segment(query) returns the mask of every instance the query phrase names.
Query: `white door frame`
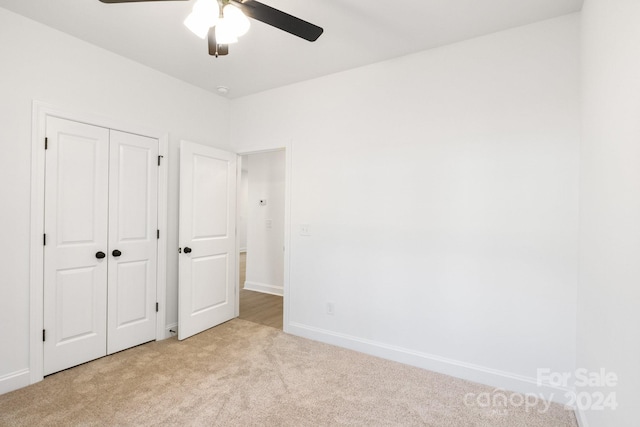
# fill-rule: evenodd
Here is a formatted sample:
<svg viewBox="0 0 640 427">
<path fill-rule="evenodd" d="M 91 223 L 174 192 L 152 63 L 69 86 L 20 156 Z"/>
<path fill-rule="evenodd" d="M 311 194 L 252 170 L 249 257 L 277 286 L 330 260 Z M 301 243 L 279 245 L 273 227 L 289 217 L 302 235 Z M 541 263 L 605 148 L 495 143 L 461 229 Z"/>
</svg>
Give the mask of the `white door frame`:
<svg viewBox="0 0 640 427">
<path fill-rule="evenodd" d="M 284 267 L 283 300 L 283 332 L 289 332 L 289 319 L 291 290 L 289 285 L 290 281 L 291 232 L 292 165 L 293 149 L 293 145 L 291 141 L 284 144 L 266 145 L 260 145 L 242 150 L 237 152 L 238 157 L 237 178 L 239 183 L 241 178 L 241 156 L 277 151 L 285 150 L 285 192 L 284 245 Z M 239 316 L 240 285 L 239 280 L 239 273 L 236 276 L 236 293 L 237 297 L 236 306 L 236 317 Z M 237 193 L 236 202 L 241 198 L 240 185 L 237 185 Z M 239 248 L 239 235 L 236 231 L 236 247 Z M 236 271 L 239 271 L 239 255 L 236 259 Z M 236 209 L 236 224 L 238 224 L 239 216 L 239 209 Z"/>
<path fill-rule="evenodd" d="M 46 118 L 50 116 L 154 138 L 159 140 L 159 154 L 164 161 L 159 168 L 158 177 L 158 227 L 160 231 L 158 242 L 157 285 L 157 301 L 159 305 L 156 328 L 156 340 L 165 339 L 166 307 L 166 268 L 167 246 L 167 198 L 168 176 L 167 158 L 168 154 L 168 133 L 142 127 L 122 121 L 88 113 L 77 109 L 61 108 L 35 100 L 32 107 L 31 189 L 30 238 L 30 287 L 29 368 L 31 384 L 41 381 L 43 377 L 43 365 L 44 357 L 42 336 L 43 322 L 43 295 L 44 273 L 43 269 L 44 257 L 43 245 L 44 225 L 45 171 L 45 155 L 44 144 L 46 132 Z"/>
</svg>

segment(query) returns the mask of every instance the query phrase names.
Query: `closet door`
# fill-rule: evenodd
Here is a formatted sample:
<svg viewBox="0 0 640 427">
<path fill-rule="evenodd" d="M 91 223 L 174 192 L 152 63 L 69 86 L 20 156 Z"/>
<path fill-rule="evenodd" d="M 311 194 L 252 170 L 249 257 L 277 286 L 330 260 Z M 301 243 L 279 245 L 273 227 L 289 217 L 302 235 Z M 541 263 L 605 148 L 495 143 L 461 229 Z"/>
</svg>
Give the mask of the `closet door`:
<svg viewBox="0 0 640 427">
<path fill-rule="evenodd" d="M 108 349 L 109 354 L 155 339 L 156 323 L 157 206 L 158 140 L 113 130 L 110 134 L 109 211 L 108 296 Z"/>
<path fill-rule="evenodd" d="M 44 345 L 44 371 L 45 375 L 106 355 L 107 283 L 107 239 L 109 130 L 76 122 L 48 117 L 46 124 L 48 147 L 46 154 L 44 277 L 44 327 L 46 334 Z"/>
</svg>

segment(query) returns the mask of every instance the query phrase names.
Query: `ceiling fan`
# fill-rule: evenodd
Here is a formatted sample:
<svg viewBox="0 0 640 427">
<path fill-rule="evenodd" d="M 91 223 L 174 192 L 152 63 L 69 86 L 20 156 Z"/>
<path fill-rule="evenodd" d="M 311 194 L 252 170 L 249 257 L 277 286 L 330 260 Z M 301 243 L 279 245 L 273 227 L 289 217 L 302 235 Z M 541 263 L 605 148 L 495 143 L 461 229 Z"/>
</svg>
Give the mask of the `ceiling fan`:
<svg viewBox="0 0 640 427">
<path fill-rule="evenodd" d="M 229 44 L 236 42 L 238 37 L 246 33 L 250 26 L 247 16 L 304 39 L 312 42 L 318 39 L 323 32 L 323 28 L 254 0 L 197 0 L 191 13 L 185 21 L 185 25 L 199 37 L 208 39 L 209 54 L 216 57 L 229 54 Z M 99 0 L 107 4 L 153 1 L 190 1 L 188 0 Z"/>
</svg>

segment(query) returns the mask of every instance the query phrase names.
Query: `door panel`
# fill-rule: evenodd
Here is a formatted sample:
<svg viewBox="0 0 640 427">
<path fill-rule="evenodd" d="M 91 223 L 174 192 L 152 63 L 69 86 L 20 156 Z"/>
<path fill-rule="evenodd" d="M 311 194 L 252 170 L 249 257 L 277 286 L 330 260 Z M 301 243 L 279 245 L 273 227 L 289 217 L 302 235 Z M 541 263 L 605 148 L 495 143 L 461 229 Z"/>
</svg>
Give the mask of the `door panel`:
<svg viewBox="0 0 640 427">
<path fill-rule="evenodd" d="M 110 176 L 109 228 L 108 323 L 108 350 L 109 354 L 155 339 L 156 315 L 157 213 L 157 172 L 158 140 L 113 130 L 110 133 Z M 115 255 L 113 251 L 120 251 L 121 255 Z"/>
<path fill-rule="evenodd" d="M 116 304 L 117 308 L 116 312 L 117 318 L 115 322 L 118 328 L 148 320 L 148 304 L 146 303 L 149 299 L 147 295 L 148 286 L 148 272 L 149 270 L 148 261 L 144 260 L 143 261 L 125 262 L 117 262 L 117 276 L 115 282 L 117 287 L 116 292 Z"/>
<path fill-rule="evenodd" d="M 202 257 L 191 257 L 191 265 L 192 279 L 194 283 L 212 283 L 222 280 L 227 281 L 227 274 L 228 262 L 226 254 Z M 191 314 L 198 314 L 209 309 L 213 309 L 218 306 L 224 304 L 228 301 L 227 288 L 220 286 L 193 286 L 191 308 Z"/>
<path fill-rule="evenodd" d="M 96 277 L 97 268 L 93 267 L 84 267 L 57 271 L 57 278 L 55 286 L 56 307 L 60 309 L 56 311 L 56 328 L 58 340 L 58 344 L 64 344 L 73 341 L 91 337 L 96 335 L 93 316 L 93 302 L 96 298 L 95 287 L 86 285 L 98 282 L 100 278 Z"/>
<path fill-rule="evenodd" d="M 182 250 L 179 260 L 179 339 L 183 339 L 231 319 L 235 314 L 235 262 L 236 252 L 235 232 L 236 154 L 197 144 L 182 141 L 180 149 L 180 243 Z M 192 252 L 185 251 L 188 247 Z"/>
<path fill-rule="evenodd" d="M 108 168 L 109 131 L 103 128 L 50 117 L 46 121 L 48 148 L 46 154 L 45 215 L 46 244 L 44 248 L 44 329 L 48 332 L 44 344 L 44 371 L 45 375 L 106 355 L 106 316 L 107 258 L 96 259 L 97 252 L 107 252 Z"/>
<path fill-rule="evenodd" d="M 197 154 L 193 154 L 193 177 L 194 175 L 192 206 L 191 210 L 193 219 L 192 240 L 205 240 L 215 238 L 226 238 L 228 230 L 227 203 L 218 203 L 216 199 L 228 201 L 228 163 L 229 162 Z M 216 194 L 216 198 L 209 197 Z"/>
</svg>

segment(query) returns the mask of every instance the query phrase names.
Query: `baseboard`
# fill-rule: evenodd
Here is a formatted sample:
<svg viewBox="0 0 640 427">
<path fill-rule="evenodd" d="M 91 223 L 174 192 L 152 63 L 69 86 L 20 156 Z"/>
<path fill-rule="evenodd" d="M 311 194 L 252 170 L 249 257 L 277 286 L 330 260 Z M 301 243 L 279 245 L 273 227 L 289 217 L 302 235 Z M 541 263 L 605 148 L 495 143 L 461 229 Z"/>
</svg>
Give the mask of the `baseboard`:
<svg viewBox="0 0 640 427">
<path fill-rule="evenodd" d="M 276 286 L 257 282 L 245 281 L 244 285 L 244 289 L 258 292 L 270 294 L 279 296 L 283 296 L 283 290 L 284 290 L 282 286 Z"/>
<path fill-rule="evenodd" d="M 485 367 L 438 356 L 344 334 L 334 332 L 290 321 L 286 329 L 288 333 L 310 339 L 346 348 L 379 357 L 470 381 L 490 386 L 499 389 L 526 394 L 532 394 L 563 405 L 568 405 L 573 390 L 561 388 L 548 384 L 538 385 L 536 378 L 521 375 Z"/>
<path fill-rule="evenodd" d="M 239 253 L 245 253 L 247 252 L 247 248 L 245 247 L 246 248 L 241 248 L 239 249 Z"/>
<path fill-rule="evenodd" d="M 581 410 L 578 408 L 575 409 L 575 414 L 577 422 L 579 427 L 588 427 L 589 424 L 588 424 L 585 411 Z"/>
<path fill-rule="evenodd" d="M 178 328 L 178 324 L 177 323 L 173 323 L 168 325 L 167 325 L 165 329 L 164 339 L 166 339 L 177 335 Z"/>
<path fill-rule="evenodd" d="M 29 369 L 22 369 L 24 370 L 17 371 L 1 376 L 0 377 L 0 395 L 30 385 L 30 373 Z"/>
</svg>

